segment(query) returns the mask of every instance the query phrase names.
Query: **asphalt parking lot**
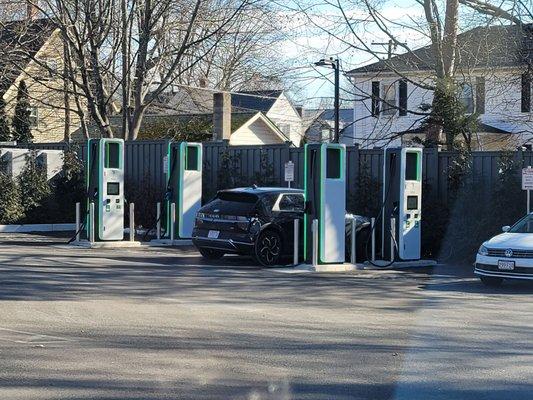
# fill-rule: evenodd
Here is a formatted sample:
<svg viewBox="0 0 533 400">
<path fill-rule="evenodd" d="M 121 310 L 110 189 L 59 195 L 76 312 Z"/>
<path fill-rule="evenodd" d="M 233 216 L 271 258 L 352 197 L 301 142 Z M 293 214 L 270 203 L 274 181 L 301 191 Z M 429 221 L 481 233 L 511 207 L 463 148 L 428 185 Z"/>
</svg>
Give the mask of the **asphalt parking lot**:
<svg viewBox="0 0 533 400">
<path fill-rule="evenodd" d="M 340 274 L 287 274 L 256 267 L 248 260 L 232 256 L 214 264 L 206 264 L 194 250 L 153 249 L 93 250 L 64 248 L 58 239 L 27 235 L 0 237 L 0 399 L 382 399 L 531 399 L 533 395 L 533 283 L 509 283 L 498 289 L 485 288 L 472 274 L 469 267 L 439 266 L 430 271 L 358 271 Z"/>
</svg>

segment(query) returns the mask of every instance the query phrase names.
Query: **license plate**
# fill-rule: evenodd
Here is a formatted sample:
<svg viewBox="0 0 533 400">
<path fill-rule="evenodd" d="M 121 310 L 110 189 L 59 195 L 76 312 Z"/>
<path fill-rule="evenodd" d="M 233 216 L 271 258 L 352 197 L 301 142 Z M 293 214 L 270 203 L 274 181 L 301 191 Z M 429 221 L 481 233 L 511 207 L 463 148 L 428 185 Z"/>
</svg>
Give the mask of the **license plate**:
<svg viewBox="0 0 533 400">
<path fill-rule="evenodd" d="M 498 269 L 501 270 L 514 270 L 515 266 L 515 262 L 513 261 L 509 261 L 499 260 L 498 263 Z"/>
<path fill-rule="evenodd" d="M 208 238 L 212 238 L 215 239 L 219 237 L 219 231 L 217 230 L 209 230 L 208 234 Z"/>
</svg>

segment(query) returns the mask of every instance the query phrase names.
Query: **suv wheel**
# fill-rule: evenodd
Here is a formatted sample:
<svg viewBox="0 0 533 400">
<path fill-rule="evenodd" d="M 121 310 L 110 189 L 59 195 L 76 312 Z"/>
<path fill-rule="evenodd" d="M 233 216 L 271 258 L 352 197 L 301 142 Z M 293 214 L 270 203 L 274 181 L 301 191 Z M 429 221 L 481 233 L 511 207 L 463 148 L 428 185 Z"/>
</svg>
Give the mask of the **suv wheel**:
<svg viewBox="0 0 533 400">
<path fill-rule="evenodd" d="M 213 249 L 205 248 L 200 248 L 202 247 L 198 248 L 198 249 L 201 255 L 205 258 L 209 260 L 217 260 L 223 257 L 225 253 L 222 251 Z"/>
<path fill-rule="evenodd" d="M 480 278 L 484 285 L 492 287 L 497 287 L 501 286 L 503 282 L 503 278 L 496 277 L 492 277 L 482 276 Z"/>
<path fill-rule="evenodd" d="M 264 266 L 269 266 L 278 265 L 281 257 L 282 251 L 282 240 L 280 235 L 276 231 L 268 229 L 260 233 L 260 234 L 256 241 L 255 248 L 255 257 L 260 264 Z"/>
</svg>

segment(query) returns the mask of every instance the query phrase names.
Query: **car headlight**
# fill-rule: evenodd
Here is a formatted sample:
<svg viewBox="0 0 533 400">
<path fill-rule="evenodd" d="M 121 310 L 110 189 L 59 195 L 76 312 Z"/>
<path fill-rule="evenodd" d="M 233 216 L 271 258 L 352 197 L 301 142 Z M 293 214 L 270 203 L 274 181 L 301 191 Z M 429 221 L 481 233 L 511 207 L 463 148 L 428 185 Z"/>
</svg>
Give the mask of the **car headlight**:
<svg viewBox="0 0 533 400">
<path fill-rule="evenodd" d="M 481 245 L 478 250 L 478 254 L 483 256 L 487 256 L 488 254 L 488 249 L 483 245 Z"/>
</svg>

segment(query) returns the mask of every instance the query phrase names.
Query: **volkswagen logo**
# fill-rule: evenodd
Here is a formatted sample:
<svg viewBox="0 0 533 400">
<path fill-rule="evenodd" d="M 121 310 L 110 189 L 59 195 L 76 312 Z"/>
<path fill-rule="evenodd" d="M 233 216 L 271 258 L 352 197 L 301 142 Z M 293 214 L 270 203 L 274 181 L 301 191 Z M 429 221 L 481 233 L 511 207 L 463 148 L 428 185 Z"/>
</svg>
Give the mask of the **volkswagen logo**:
<svg viewBox="0 0 533 400">
<path fill-rule="evenodd" d="M 505 256 L 507 257 L 511 257 L 513 256 L 513 252 L 512 249 L 506 249 L 505 252 Z"/>
</svg>

